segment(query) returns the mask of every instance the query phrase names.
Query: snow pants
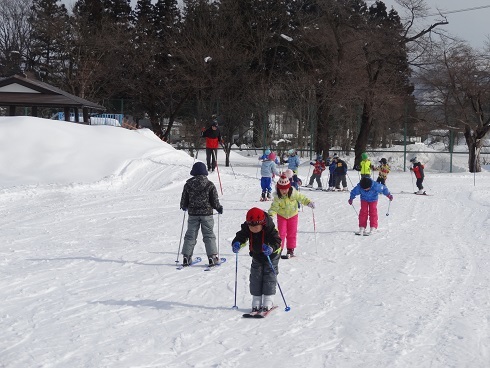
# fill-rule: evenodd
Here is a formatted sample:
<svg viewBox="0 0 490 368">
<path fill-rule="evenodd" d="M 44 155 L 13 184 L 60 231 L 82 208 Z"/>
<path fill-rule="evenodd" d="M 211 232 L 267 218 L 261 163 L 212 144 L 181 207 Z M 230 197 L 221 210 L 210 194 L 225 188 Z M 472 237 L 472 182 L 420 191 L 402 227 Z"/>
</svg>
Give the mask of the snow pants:
<svg viewBox="0 0 490 368">
<path fill-rule="evenodd" d="M 333 173 L 331 172 L 329 176 L 328 186 L 331 187 L 335 187 L 336 184 L 335 173 Z"/>
<path fill-rule="evenodd" d="M 361 206 L 359 214 L 359 227 L 367 228 L 368 216 L 370 221 L 370 228 L 378 228 L 378 216 L 377 205 L 378 201 L 370 202 L 365 201 L 361 199 Z"/>
<path fill-rule="evenodd" d="M 335 174 L 335 185 L 336 189 L 341 189 L 340 187 L 340 183 L 342 183 L 343 188 L 347 188 L 346 174 Z"/>
<path fill-rule="evenodd" d="M 423 190 L 423 185 L 422 185 L 424 178 L 417 178 L 416 181 L 416 185 L 419 190 Z"/>
<path fill-rule="evenodd" d="M 277 217 L 277 225 L 280 238 L 282 239 L 281 247 L 283 250 L 286 244 L 286 249 L 292 249 L 296 248 L 297 242 L 298 213 L 296 215 L 288 219 L 285 218 L 279 215 Z"/>
<path fill-rule="evenodd" d="M 309 185 L 312 186 L 314 181 L 315 180 L 316 180 L 318 187 L 318 188 L 322 188 L 321 175 L 322 174 L 312 174 L 310 180 Z"/>
<path fill-rule="evenodd" d="M 271 262 L 274 268 L 276 274 L 274 274 L 268 261 L 262 262 L 252 257 L 252 262 L 250 272 L 250 292 L 252 296 L 272 295 L 276 295 L 276 289 L 278 269 L 278 265 L 280 257 L 276 256 L 271 258 Z"/>
<path fill-rule="evenodd" d="M 216 167 L 217 152 L 217 149 L 210 148 L 206 148 L 206 156 L 207 168 L 209 172 L 211 170 L 214 171 Z"/>
<path fill-rule="evenodd" d="M 203 241 L 205 245 L 206 251 L 208 257 L 217 253 L 216 238 L 213 230 L 214 226 L 214 220 L 213 215 L 201 216 L 189 215 L 188 220 L 188 225 L 187 230 L 184 237 L 184 242 L 182 250 L 182 254 L 192 256 L 193 254 L 194 248 L 197 242 L 197 238 L 200 227 L 202 231 Z"/>
<path fill-rule="evenodd" d="M 271 182 L 272 184 L 272 178 L 270 177 L 261 177 L 261 183 L 262 193 L 271 193 L 272 191 Z"/>
</svg>

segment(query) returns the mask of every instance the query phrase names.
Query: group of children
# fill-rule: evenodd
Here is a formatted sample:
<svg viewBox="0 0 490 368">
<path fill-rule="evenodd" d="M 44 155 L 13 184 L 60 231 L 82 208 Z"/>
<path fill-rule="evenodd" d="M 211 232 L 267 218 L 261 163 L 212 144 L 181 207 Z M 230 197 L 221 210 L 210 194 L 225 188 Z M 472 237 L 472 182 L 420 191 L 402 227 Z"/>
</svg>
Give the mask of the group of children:
<svg viewBox="0 0 490 368">
<path fill-rule="evenodd" d="M 273 298 L 276 292 L 278 265 L 282 252 L 286 247 L 286 258 L 293 257 L 297 242 L 298 214 L 299 203 L 315 209 L 315 203 L 299 191 L 299 181 L 297 174 L 300 161 L 295 150 L 290 150 L 284 161 L 288 163 L 288 169 L 281 174 L 277 167 L 279 163 L 274 152 L 266 151 L 261 158 L 261 201 L 272 199 L 271 206 L 267 211 L 254 207 L 247 211 L 246 219 L 232 241 L 232 250 L 235 254 L 248 245 L 248 251 L 252 259 L 250 271 L 250 292 L 252 296 L 252 311 L 269 311 L 273 306 Z M 180 206 L 189 216 L 182 252 L 183 256 L 183 266 L 191 265 L 193 251 L 196 244 L 199 226 L 202 230 L 203 238 L 210 267 L 217 265 L 219 261 L 213 229 L 214 224 L 213 209 L 222 214 L 224 209 L 220 204 L 215 185 L 207 179 L 208 173 L 204 164 L 196 161 L 190 173 L 192 178 L 187 181 L 183 190 Z M 368 159 L 367 154 L 362 154 L 361 168 L 361 181 L 351 190 L 348 202 L 351 206 L 355 197 L 360 196 L 361 208 L 358 216 L 359 228 L 358 235 L 368 235 L 376 232 L 378 227 L 377 203 L 379 194 L 383 194 L 392 202 L 393 196 L 385 185 L 390 168 L 385 158 L 380 159 L 379 174 L 376 181 L 371 179 L 371 170 L 375 168 Z M 319 154 L 312 164 L 314 168 L 308 187 L 316 180 L 318 187 L 322 188 L 321 175 L 328 165 L 330 171 L 329 188 L 340 190 L 340 184 L 347 191 L 346 174 L 348 165 L 336 155 L 325 163 Z M 417 178 L 417 187 L 422 191 L 423 173 L 423 166 L 413 157 L 411 167 Z M 276 192 L 272 198 L 272 180 L 275 175 L 280 176 L 276 184 Z M 277 229 L 272 218 L 277 216 Z M 370 231 L 366 231 L 369 219 Z"/>
</svg>

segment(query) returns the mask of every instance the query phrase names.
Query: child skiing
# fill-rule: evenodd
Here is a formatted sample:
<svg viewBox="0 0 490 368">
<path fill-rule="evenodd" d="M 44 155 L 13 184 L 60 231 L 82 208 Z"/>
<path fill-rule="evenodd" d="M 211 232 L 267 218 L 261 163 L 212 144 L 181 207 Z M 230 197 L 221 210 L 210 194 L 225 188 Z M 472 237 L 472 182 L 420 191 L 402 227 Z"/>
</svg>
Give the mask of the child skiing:
<svg viewBox="0 0 490 368">
<path fill-rule="evenodd" d="M 379 160 L 380 165 L 377 169 L 379 170 L 378 177 L 376 181 L 381 184 L 385 185 L 387 177 L 390 171 L 390 167 L 387 163 L 387 161 L 385 158 L 381 158 L 380 162 Z"/>
<path fill-rule="evenodd" d="M 359 230 L 355 235 L 370 235 L 377 232 L 378 224 L 378 214 L 377 210 L 378 196 L 381 193 L 388 197 L 391 202 L 393 197 L 386 186 L 378 183 L 367 177 L 363 177 L 357 185 L 357 186 L 352 189 L 350 193 L 350 198 L 347 202 L 352 206 L 354 198 L 358 195 L 360 195 L 361 201 L 361 208 L 359 212 Z M 370 222 L 370 232 L 366 232 L 368 217 Z"/>
<path fill-rule="evenodd" d="M 328 158 L 327 159 L 327 163 L 329 170 L 328 190 L 329 191 L 334 191 L 335 189 L 335 180 L 336 182 L 335 176 L 336 162 L 332 159 L 330 162 Z"/>
<path fill-rule="evenodd" d="M 280 163 L 279 160 L 275 154 L 275 153 L 270 150 L 271 149 L 266 149 L 263 155 L 259 157 L 259 160 L 264 161 L 269 159 L 269 155 L 272 153 L 274 153 L 274 160 L 273 160 L 277 167 Z"/>
<path fill-rule="evenodd" d="M 322 155 L 317 155 L 316 161 L 314 162 L 310 162 L 310 165 L 313 165 L 314 167 L 312 176 L 311 176 L 309 184 L 308 183 L 307 187 L 312 189 L 314 180 L 316 179 L 317 183 L 317 190 L 322 190 L 322 187 L 321 176 L 323 172 L 326 168 L 325 163 L 323 160 Z"/>
<path fill-rule="evenodd" d="M 298 190 L 302 183 L 301 179 L 298 178 L 291 169 L 287 169 L 284 173 L 289 180 L 291 184 L 291 186 Z"/>
<path fill-rule="evenodd" d="M 416 179 L 416 185 L 418 189 L 418 191 L 414 193 L 416 194 L 425 194 L 423 186 L 424 176 L 424 165 L 420 163 L 417 159 L 417 157 L 413 157 L 410 161 L 413 165 L 414 166 L 410 168 L 410 171 L 414 172 Z"/>
<path fill-rule="evenodd" d="M 300 164 L 300 160 L 295 149 L 291 149 L 287 152 L 289 156 L 283 158 L 283 162 L 288 163 L 288 169 L 291 169 L 293 172 L 293 176 L 295 181 L 297 181 L 298 169 Z"/>
<path fill-rule="evenodd" d="M 368 158 L 368 156 L 366 152 L 363 152 L 361 155 L 361 161 L 359 165 L 360 167 L 360 173 L 362 179 L 362 177 L 366 177 L 370 178 L 371 176 L 371 166 L 372 168 L 371 162 Z"/>
<path fill-rule="evenodd" d="M 249 210 L 246 215 L 246 222 L 243 223 L 232 242 L 232 251 L 236 253 L 249 242 L 248 248 L 252 261 L 250 269 L 250 292 L 252 296 L 252 312 L 267 311 L 273 307 L 273 297 L 276 292 L 277 277 L 281 248 L 281 239 L 271 218 L 261 209 L 254 207 Z M 268 256 L 275 270 L 275 274 L 273 271 L 266 256 Z"/>
<path fill-rule="evenodd" d="M 267 160 L 269 155 L 271 152 L 271 150 L 270 149 L 266 149 L 264 152 L 264 154 L 258 158 L 258 159 L 262 161 Z"/>
<path fill-rule="evenodd" d="M 271 152 L 266 160 L 263 161 L 261 167 L 261 184 L 262 192 L 260 201 L 266 201 L 271 199 L 271 193 L 272 189 L 271 185 L 273 176 L 275 175 L 279 175 L 279 172 L 276 167 L 275 161 L 276 157 L 275 153 Z"/>
<path fill-rule="evenodd" d="M 335 164 L 335 189 L 339 191 L 348 191 L 347 186 L 346 176 L 347 172 L 347 164 L 337 156 L 333 156 L 333 160 Z M 343 187 L 341 190 L 340 186 L 341 182 Z"/>
<path fill-rule="evenodd" d="M 220 262 L 217 254 L 216 239 L 215 235 L 213 231 L 214 226 L 213 209 L 216 209 L 219 214 L 222 214 L 223 208 L 220 204 L 216 188 L 214 184 L 206 178 L 208 174 L 205 164 L 201 162 L 195 162 L 190 173 L 193 177 L 186 182 L 183 189 L 180 205 L 181 209 L 188 212 L 188 227 L 184 237 L 184 242 L 182 250 L 183 258 L 183 266 L 189 266 L 192 262 L 192 257 L 195 245 L 196 245 L 199 228 L 201 228 L 210 268 Z"/>
<path fill-rule="evenodd" d="M 288 178 L 284 175 L 282 175 L 276 184 L 277 192 L 274 196 L 274 199 L 268 212 L 271 217 L 277 216 L 277 225 L 281 239 L 282 239 L 281 250 L 286 246 L 287 250 L 287 258 L 294 256 L 294 252 L 297 245 L 298 207 L 298 202 L 311 208 L 315 208 L 314 203 L 308 198 L 292 187 Z"/>
</svg>

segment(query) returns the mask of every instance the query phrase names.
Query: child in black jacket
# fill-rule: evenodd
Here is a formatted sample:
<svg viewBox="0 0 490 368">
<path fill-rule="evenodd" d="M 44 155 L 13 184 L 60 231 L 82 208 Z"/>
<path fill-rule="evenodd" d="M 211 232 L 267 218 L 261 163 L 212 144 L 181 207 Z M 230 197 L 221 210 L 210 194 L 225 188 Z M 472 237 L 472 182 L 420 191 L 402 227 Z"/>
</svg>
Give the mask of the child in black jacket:
<svg viewBox="0 0 490 368">
<path fill-rule="evenodd" d="M 268 310 L 272 308 L 273 304 L 273 297 L 276 292 L 277 277 L 281 248 L 281 240 L 273 222 L 269 215 L 261 209 L 254 207 L 247 211 L 246 220 L 241 226 L 232 242 L 232 249 L 234 253 L 238 253 L 240 249 L 249 243 L 249 253 L 252 258 L 252 262 L 250 272 L 250 292 L 253 297 L 252 304 L 252 311 Z M 275 274 L 271 268 L 267 257 L 268 255 L 274 268 Z"/>
</svg>

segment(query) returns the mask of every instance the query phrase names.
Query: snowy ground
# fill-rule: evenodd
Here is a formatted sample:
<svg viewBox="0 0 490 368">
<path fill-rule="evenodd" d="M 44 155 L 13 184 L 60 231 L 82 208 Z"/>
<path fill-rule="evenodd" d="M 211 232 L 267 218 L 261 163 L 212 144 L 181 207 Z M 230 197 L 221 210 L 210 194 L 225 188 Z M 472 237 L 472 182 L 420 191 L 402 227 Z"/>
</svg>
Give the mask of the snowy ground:
<svg viewBox="0 0 490 368">
<path fill-rule="evenodd" d="M 284 312 L 285 303 L 278 292 L 275 302 L 280 308 L 264 320 L 243 320 L 240 315 L 249 310 L 251 299 L 248 291 L 249 255 L 243 251 L 238 256 L 237 310 L 233 310 L 235 290 L 235 258 L 229 244 L 249 208 L 256 206 L 267 209 L 271 203 L 258 202 L 257 158 L 232 153 L 233 170 L 224 166 L 224 154 L 219 155 L 223 211 L 214 228 L 219 234 L 220 254 L 229 261 L 211 272 L 203 272 L 204 264 L 177 272 L 175 267 L 184 214 L 179 209 L 180 194 L 194 159 L 159 141 L 148 131 L 129 131 L 112 127 L 94 127 L 30 118 L 0 118 L 0 300 L 0 367 L 8 367 L 372 367 L 422 367 L 486 368 L 490 366 L 490 255 L 489 237 L 490 172 L 448 174 L 427 170 L 426 189 L 432 196 L 424 197 L 406 193 L 414 190 L 409 172 L 391 172 L 387 183 L 395 198 L 388 211 L 388 200 L 382 196 L 379 203 L 380 234 L 370 237 L 356 237 L 357 217 L 345 193 L 303 192 L 316 202 L 317 209 L 300 211 L 298 258 L 279 262 L 279 282 L 291 311 Z M 194 255 L 205 256 L 204 247 L 200 238 Z M 300 176 L 306 178 L 309 165 L 300 168 Z M 357 182 L 357 172 L 349 171 L 350 180 Z M 220 192 L 217 173 L 210 175 Z"/>
</svg>

